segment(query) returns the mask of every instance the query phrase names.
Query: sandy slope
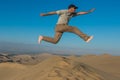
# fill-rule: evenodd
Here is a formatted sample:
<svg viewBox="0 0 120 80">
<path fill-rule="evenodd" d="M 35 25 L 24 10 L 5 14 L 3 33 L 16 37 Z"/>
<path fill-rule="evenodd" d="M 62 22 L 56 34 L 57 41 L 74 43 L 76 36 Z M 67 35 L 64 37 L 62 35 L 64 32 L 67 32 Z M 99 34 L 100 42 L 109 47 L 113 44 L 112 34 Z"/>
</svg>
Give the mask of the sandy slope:
<svg viewBox="0 0 120 80">
<path fill-rule="evenodd" d="M 14 63 L 0 63 L 0 80 L 14 80 L 14 77 L 19 75 L 23 73 L 24 70 L 26 70 L 26 66 L 20 64 Z"/>
<path fill-rule="evenodd" d="M 76 60 L 80 60 L 79 61 L 91 66 L 95 68 L 104 72 L 110 73 L 109 74 L 119 78 L 119 80 L 120 80 L 120 56 L 116 56 L 106 55 L 101 55 L 97 56 L 93 55 L 94 56 L 86 56 L 80 57 Z"/>
<path fill-rule="evenodd" d="M 95 57 L 88 56 L 80 57 L 69 57 L 53 56 L 49 56 L 51 57 L 47 58 L 41 62 L 35 65 L 25 65 L 14 63 L 0 63 L 0 80 L 120 80 L 120 78 L 116 78 L 119 76 L 117 75 L 113 75 L 109 73 L 113 70 L 111 70 L 111 66 L 110 69 L 107 69 L 108 66 L 98 64 L 98 62 L 99 62 L 103 63 L 100 61 L 108 58 L 101 56 L 100 57 L 99 55 L 100 59 L 99 58 L 95 56 Z M 114 61 L 110 63 L 108 63 L 109 65 L 114 62 L 114 65 L 117 65 Z M 104 64 L 108 62 L 110 61 L 105 61 Z M 116 72 L 113 69 L 114 73 Z M 102 59 L 100 58 L 102 57 Z M 112 59 L 114 59 L 113 57 Z M 102 69 L 103 68 L 105 69 Z"/>
</svg>

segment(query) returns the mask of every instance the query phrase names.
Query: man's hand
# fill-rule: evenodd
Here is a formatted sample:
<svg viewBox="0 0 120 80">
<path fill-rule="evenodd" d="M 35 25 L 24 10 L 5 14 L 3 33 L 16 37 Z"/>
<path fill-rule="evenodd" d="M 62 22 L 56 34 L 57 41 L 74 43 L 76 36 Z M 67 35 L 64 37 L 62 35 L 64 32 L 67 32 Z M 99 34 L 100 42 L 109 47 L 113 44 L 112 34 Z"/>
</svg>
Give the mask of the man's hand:
<svg viewBox="0 0 120 80">
<path fill-rule="evenodd" d="M 45 16 L 45 14 L 43 13 L 41 13 L 40 16 Z"/>
<path fill-rule="evenodd" d="M 91 12 L 89 13 L 93 12 L 95 9 L 96 8 L 92 8 L 92 9 L 87 12 Z"/>
</svg>

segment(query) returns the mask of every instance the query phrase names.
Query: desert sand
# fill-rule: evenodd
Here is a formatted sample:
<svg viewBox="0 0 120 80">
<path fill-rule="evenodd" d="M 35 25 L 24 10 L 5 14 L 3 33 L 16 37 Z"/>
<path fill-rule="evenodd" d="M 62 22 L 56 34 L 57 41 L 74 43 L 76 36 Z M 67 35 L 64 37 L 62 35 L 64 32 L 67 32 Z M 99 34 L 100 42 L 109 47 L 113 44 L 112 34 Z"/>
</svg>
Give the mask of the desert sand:
<svg viewBox="0 0 120 80">
<path fill-rule="evenodd" d="M 0 80 L 120 80 L 120 56 L 102 55 L 94 55 L 76 56 L 63 56 L 47 54 L 43 54 L 35 56 L 32 57 L 28 55 L 24 55 L 14 56 L 11 61 L 12 62 L 1 62 L 0 65 Z M 22 61 L 17 61 L 17 59 L 21 60 Z"/>
</svg>

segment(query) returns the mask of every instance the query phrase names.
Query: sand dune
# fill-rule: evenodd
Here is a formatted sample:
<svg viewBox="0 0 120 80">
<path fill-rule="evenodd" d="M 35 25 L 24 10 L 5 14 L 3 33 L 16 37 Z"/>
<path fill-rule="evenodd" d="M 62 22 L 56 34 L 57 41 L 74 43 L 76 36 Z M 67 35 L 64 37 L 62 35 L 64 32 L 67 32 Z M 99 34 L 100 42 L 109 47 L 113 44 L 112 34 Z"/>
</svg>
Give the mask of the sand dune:
<svg viewBox="0 0 120 80">
<path fill-rule="evenodd" d="M 26 67 L 20 64 L 14 63 L 1 63 L 0 66 L 0 80 L 14 80 L 14 77 L 23 73 L 24 70 L 26 70 Z"/>
<path fill-rule="evenodd" d="M 110 74 L 111 66 L 110 69 L 107 69 L 108 66 L 103 65 L 98 64 L 98 62 L 101 62 L 102 64 L 101 60 L 107 60 L 104 63 L 104 64 L 108 62 L 109 58 L 107 55 L 107 57 L 103 56 L 99 56 L 99 59 L 98 56 L 87 56 L 79 57 L 73 56 L 67 57 L 52 55 L 44 54 L 46 55 L 42 55 L 43 57 L 47 56 L 48 57 L 41 61 L 36 64 L 27 65 L 23 64 L 15 63 L 0 63 L 0 80 L 120 80 L 120 78 L 116 75 Z M 114 65 L 118 65 L 113 61 L 113 62 L 107 64 L 115 63 L 114 64 Z M 117 58 L 109 57 L 113 59 L 113 60 Z M 101 69 L 103 68 L 105 69 Z"/>
<path fill-rule="evenodd" d="M 96 55 L 92 56 L 84 56 L 77 58 L 79 61 L 91 66 L 99 70 L 109 73 L 109 74 L 114 76 L 119 77 L 120 80 L 120 56 L 115 56 L 104 54 L 105 55 L 94 56 Z"/>
</svg>

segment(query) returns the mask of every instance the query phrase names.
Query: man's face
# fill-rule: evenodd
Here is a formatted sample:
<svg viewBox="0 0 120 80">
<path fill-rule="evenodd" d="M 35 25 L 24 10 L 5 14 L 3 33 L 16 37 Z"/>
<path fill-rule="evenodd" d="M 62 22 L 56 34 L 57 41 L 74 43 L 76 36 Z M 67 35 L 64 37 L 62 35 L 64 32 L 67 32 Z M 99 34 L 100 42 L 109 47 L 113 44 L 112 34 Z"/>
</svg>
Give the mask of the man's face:
<svg viewBox="0 0 120 80">
<path fill-rule="evenodd" d="M 73 7 L 68 10 L 70 13 L 73 13 L 77 10 Z"/>
</svg>

